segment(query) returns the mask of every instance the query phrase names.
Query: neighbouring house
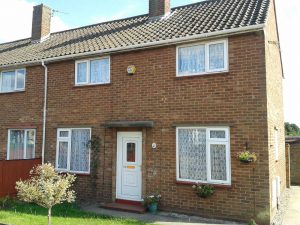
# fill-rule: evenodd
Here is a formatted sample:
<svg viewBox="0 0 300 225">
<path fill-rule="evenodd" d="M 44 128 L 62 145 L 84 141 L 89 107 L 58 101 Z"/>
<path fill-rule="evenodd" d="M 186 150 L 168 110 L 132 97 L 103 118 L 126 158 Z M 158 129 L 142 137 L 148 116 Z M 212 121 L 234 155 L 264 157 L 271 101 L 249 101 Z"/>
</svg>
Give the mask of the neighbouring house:
<svg viewBox="0 0 300 225">
<path fill-rule="evenodd" d="M 91 25 L 50 34 L 51 9 L 44 5 L 35 6 L 33 12 L 32 37 L 0 45 L 0 159 L 19 160 L 42 157 L 43 162 L 52 162 L 59 171 L 78 174 L 76 187 L 78 199 L 103 203 L 119 202 L 132 204 L 141 201 L 144 195 L 159 192 L 162 196 L 161 209 L 210 217 L 244 221 L 254 219 L 260 224 L 270 224 L 280 206 L 279 200 L 286 188 L 286 178 L 282 82 L 283 76 L 274 0 L 210 0 L 170 9 L 170 0 L 149 0 L 149 14 Z M 198 198 L 191 186 L 196 183 L 210 184 L 215 187 L 215 194 L 207 199 Z M 255 152 L 258 157 L 257 163 L 243 164 L 237 158 L 237 153 L 245 150 Z M 92 137 L 101 141 L 99 151 L 88 146 Z"/>
<path fill-rule="evenodd" d="M 290 157 L 290 181 L 292 185 L 300 185 L 300 138 L 299 136 L 295 137 L 289 136 L 287 137 L 286 138 L 286 142 L 289 146 Z"/>
</svg>

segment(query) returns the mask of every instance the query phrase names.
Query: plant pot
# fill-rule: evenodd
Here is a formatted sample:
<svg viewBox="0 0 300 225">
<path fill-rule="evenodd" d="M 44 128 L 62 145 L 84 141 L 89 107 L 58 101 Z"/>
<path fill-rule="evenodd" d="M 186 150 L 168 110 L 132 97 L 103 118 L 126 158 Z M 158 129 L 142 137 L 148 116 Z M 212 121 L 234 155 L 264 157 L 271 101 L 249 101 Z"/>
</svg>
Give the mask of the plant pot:
<svg viewBox="0 0 300 225">
<path fill-rule="evenodd" d="M 251 158 L 247 159 L 240 159 L 240 162 L 247 164 L 254 162 L 253 161 L 253 159 Z"/>
<path fill-rule="evenodd" d="M 149 212 L 152 214 L 156 214 L 157 212 L 158 207 L 158 203 L 151 203 L 148 207 Z"/>
<path fill-rule="evenodd" d="M 209 194 L 197 193 L 198 197 L 203 198 L 204 198 L 204 199 L 209 197 L 213 195 L 211 194 Z"/>
</svg>

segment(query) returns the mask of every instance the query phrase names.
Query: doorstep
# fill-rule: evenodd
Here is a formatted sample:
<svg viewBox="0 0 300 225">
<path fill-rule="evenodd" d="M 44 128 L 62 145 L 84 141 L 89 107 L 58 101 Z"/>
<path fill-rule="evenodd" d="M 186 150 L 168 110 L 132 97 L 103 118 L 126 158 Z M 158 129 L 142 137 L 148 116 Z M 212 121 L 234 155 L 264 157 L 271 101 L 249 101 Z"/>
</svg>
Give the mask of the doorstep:
<svg viewBox="0 0 300 225">
<path fill-rule="evenodd" d="M 115 202 L 111 203 L 107 203 L 102 206 L 101 207 L 105 209 L 115 210 L 120 211 L 128 212 L 142 214 L 146 213 L 146 209 L 142 206 L 141 202 L 130 201 L 122 200 L 116 200 Z"/>
</svg>

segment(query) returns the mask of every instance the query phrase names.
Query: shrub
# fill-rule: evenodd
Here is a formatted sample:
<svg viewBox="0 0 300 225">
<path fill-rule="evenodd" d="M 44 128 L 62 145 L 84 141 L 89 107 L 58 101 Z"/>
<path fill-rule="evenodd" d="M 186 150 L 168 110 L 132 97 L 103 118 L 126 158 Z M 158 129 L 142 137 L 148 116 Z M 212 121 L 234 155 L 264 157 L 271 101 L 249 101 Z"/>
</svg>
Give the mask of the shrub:
<svg viewBox="0 0 300 225">
<path fill-rule="evenodd" d="M 71 188 L 75 180 L 76 179 L 74 175 L 65 174 L 63 175 L 56 172 L 54 168 L 51 164 L 44 164 L 33 168 L 30 172 L 30 179 L 26 181 L 20 181 L 16 183 L 16 189 L 18 192 L 17 196 L 20 200 L 31 203 L 36 203 L 36 204 L 48 209 L 48 225 L 52 224 L 51 223 L 51 210 L 53 206 L 64 202 L 68 202 L 70 203 L 75 201 L 75 192 Z"/>
</svg>

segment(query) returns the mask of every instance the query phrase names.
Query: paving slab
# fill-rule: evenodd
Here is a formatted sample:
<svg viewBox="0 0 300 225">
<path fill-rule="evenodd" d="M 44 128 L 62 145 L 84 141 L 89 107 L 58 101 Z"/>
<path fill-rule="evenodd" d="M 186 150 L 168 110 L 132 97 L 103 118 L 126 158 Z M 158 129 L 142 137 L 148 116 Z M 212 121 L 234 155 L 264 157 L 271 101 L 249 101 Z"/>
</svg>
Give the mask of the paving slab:
<svg viewBox="0 0 300 225">
<path fill-rule="evenodd" d="M 165 212 L 160 212 L 155 215 L 149 213 L 143 214 L 138 214 L 126 212 L 104 209 L 95 204 L 91 205 L 86 205 L 82 206 L 83 210 L 99 214 L 104 215 L 122 218 L 129 218 L 133 219 L 138 220 L 147 224 L 171 225 L 229 225 L 227 224 L 236 225 L 245 225 L 247 224 L 237 222 L 209 219 L 196 216 L 190 216 L 182 214 L 173 213 Z"/>
<path fill-rule="evenodd" d="M 298 186 L 292 186 L 291 189 L 291 196 L 289 200 L 286 212 L 285 212 L 282 225 L 300 225 L 300 187 Z"/>
</svg>

